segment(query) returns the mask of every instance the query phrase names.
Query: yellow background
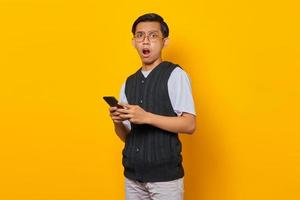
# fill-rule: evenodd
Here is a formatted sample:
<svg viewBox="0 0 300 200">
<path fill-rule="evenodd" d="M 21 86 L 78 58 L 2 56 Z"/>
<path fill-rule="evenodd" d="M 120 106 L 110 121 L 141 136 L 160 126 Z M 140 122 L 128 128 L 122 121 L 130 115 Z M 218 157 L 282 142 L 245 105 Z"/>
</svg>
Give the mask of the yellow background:
<svg viewBox="0 0 300 200">
<path fill-rule="evenodd" d="M 300 100 L 299 77 L 300 58 L 299 3 L 290 0 L 280 1 L 199 0 L 171 1 L 104 1 L 88 0 L 82 1 L 60 0 L 0 0 L 0 191 L 0 200 L 70 200 L 123 199 L 124 194 L 123 171 L 121 160 L 122 143 L 114 134 L 112 123 L 108 115 L 108 108 L 101 97 L 105 95 L 119 95 L 120 86 L 130 74 L 136 71 L 140 64 L 137 54 L 131 45 L 131 26 L 136 17 L 147 12 L 156 12 L 162 15 L 169 25 L 171 42 L 164 53 L 164 58 L 180 64 L 188 73 L 191 78 L 197 113 L 197 131 L 193 136 L 182 135 L 185 172 L 185 195 L 187 200 L 209 200 L 300 199 L 299 189 L 300 185 L 299 104 Z"/>
</svg>

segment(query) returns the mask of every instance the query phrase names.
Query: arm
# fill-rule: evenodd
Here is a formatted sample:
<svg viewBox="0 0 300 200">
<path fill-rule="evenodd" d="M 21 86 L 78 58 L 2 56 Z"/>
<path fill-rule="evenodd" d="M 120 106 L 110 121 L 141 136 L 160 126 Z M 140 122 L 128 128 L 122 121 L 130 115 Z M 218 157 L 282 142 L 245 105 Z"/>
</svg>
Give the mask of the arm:
<svg viewBox="0 0 300 200">
<path fill-rule="evenodd" d="M 118 123 L 114 122 L 115 131 L 119 138 L 124 142 L 125 142 L 126 137 L 129 132 L 129 130 L 127 129 L 123 123 Z"/>
<path fill-rule="evenodd" d="M 110 108 L 109 109 L 111 118 L 112 118 L 114 125 L 115 132 L 122 141 L 125 142 L 126 137 L 129 132 L 128 128 L 121 122 L 123 121 L 119 116 L 120 113 L 117 111 L 117 107 L 112 107 Z"/>
<path fill-rule="evenodd" d="M 146 118 L 147 124 L 149 124 L 167 131 L 178 133 L 184 133 L 191 134 L 195 131 L 196 125 L 195 120 L 195 116 L 191 114 L 187 113 L 183 113 L 183 115 L 181 116 L 174 117 L 170 117 L 158 115 L 152 113 L 148 113 Z"/>
<path fill-rule="evenodd" d="M 130 129 L 123 124 L 123 122 L 124 120 L 119 117 L 119 114 L 121 113 L 118 112 L 116 107 L 113 107 L 109 109 L 110 113 L 110 115 L 113 121 L 114 127 L 115 132 L 120 139 L 121 139 L 124 143 L 127 135 L 128 133 L 129 135 Z M 120 102 L 122 102 L 127 103 L 127 99 L 125 93 L 125 81 L 122 85 L 120 92 Z"/>
<path fill-rule="evenodd" d="M 133 123 L 140 124 L 149 124 L 167 131 L 178 133 L 178 132 L 192 134 L 195 130 L 195 116 L 191 114 L 187 113 L 183 113 L 183 115 L 174 117 L 164 116 L 159 115 L 144 111 L 140 106 L 136 105 L 123 105 L 127 108 L 125 109 L 118 109 L 119 114 L 120 113 L 119 117 L 124 120 L 128 120 Z"/>
</svg>

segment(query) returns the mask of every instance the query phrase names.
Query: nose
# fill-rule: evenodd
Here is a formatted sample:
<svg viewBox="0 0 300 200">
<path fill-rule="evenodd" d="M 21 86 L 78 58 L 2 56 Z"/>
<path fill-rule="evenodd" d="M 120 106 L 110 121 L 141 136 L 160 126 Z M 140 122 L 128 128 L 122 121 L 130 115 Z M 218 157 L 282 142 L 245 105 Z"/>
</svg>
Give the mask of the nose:
<svg viewBox="0 0 300 200">
<path fill-rule="evenodd" d="M 143 40 L 143 44 L 146 44 L 150 43 L 149 36 L 148 35 L 144 37 Z"/>
</svg>

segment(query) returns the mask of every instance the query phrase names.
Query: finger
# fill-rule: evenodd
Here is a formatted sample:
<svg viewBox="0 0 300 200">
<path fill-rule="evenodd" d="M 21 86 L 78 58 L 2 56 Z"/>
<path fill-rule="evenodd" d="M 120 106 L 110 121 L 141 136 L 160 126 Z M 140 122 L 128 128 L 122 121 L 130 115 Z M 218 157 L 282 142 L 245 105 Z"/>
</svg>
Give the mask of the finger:
<svg viewBox="0 0 300 200">
<path fill-rule="evenodd" d="M 133 112 L 129 109 L 118 109 L 119 114 L 120 113 L 127 114 Z"/>
<path fill-rule="evenodd" d="M 111 112 L 110 111 L 109 116 L 119 116 L 120 114 L 121 113 L 114 111 L 116 112 Z"/>
<path fill-rule="evenodd" d="M 123 119 L 129 119 L 133 117 L 133 115 L 131 114 L 120 114 L 119 117 Z"/>
<path fill-rule="evenodd" d="M 126 109 L 128 109 L 132 107 L 133 106 L 127 103 L 118 103 L 121 105 Z"/>
<path fill-rule="evenodd" d="M 116 116 L 120 115 L 121 113 L 117 111 L 113 112 L 112 111 L 111 115 Z"/>
<path fill-rule="evenodd" d="M 112 116 L 111 118 L 114 120 L 122 120 L 122 118 L 118 116 Z"/>
<path fill-rule="evenodd" d="M 117 110 L 119 108 L 115 107 L 110 107 L 109 110 L 111 112 L 113 112 Z"/>
<path fill-rule="evenodd" d="M 123 105 L 127 108 L 131 108 L 135 105 L 126 104 Z"/>
</svg>

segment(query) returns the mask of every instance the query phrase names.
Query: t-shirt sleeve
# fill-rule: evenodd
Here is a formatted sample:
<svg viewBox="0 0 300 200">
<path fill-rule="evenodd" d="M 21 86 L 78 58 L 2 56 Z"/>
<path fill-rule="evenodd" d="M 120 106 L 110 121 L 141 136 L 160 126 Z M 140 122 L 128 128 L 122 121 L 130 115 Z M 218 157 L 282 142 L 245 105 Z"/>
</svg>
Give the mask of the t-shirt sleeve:
<svg viewBox="0 0 300 200">
<path fill-rule="evenodd" d="M 192 94 L 191 82 L 187 73 L 179 67 L 178 67 L 173 70 L 173 71 L 170 76 L 168 82 L 168 88 L 170 100 L 173 107 L 174 111 L 178 116 L 182 115 L 184 112 L 196 115 L 193 97 Z"/>
<path fill-rule="evenodd" d="M 125 93 L 125 88 L 126 82 L 124 82 L 121 88 L 119 97 L 119 101 L 120 103 L 124 103 L 126 104 L 128 103 Z M 123 121 L 123 123 L 130 131 L 131 129 L 131 125 L 129 121 L 128 120 L 124 120 L 126 121 Z"/>
<path fill-rule="evenodd" d="M 126 103 L 127 104 L 128 103 L 125 93 L 125 86 L 126 82 L 125 81 L 122 85 L 119 96 L 119 102 L 122 103 Z"/>
</svg>

